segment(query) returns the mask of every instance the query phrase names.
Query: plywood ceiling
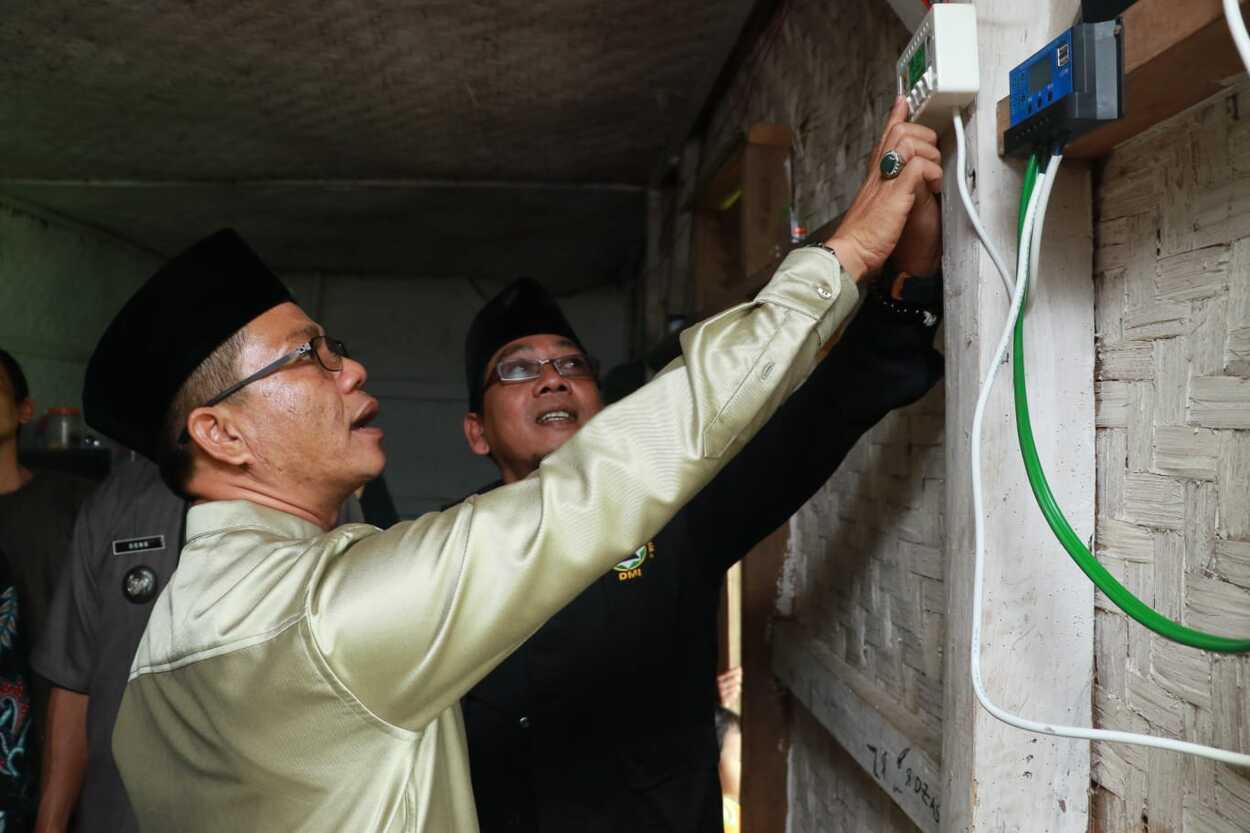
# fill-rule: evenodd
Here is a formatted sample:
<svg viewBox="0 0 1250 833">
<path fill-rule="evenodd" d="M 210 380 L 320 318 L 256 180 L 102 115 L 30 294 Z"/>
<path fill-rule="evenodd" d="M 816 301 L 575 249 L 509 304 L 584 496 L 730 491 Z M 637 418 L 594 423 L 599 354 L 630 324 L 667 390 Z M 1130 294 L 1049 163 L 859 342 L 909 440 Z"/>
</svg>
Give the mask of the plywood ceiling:
<svg viewBox="0 0 1250 833">
<path fill-rule="evenodd" d="M 603 282 L 580 273 L 636 257 L 642 234 L 643 188 L 697 113 L 750 11 L 751 2 L 653 0 L 460 2 L 384 0 L 203 0 L 81 3 L 62 0 L 6 2 L 0 32 L 0 192 L 51 208 L 168 253 L 216 225 L 237 224 L 280 269 L 450 274 L 474 261 L 458 248 L 500 240 L 552 254 L 528 271 L 555 270 L 561 282 Z M 567 245 L 573 236 L 599 245 Z"/>
</svg>

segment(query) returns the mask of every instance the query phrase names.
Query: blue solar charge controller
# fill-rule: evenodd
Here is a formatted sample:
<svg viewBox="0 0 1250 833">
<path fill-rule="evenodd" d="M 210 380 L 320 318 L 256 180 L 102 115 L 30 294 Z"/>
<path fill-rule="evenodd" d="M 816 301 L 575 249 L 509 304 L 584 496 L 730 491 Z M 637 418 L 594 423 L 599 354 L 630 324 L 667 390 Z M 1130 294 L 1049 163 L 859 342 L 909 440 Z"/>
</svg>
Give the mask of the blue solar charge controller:
<svg viewBox="0 0 1250 833">
<path fill-rule="evenodd" d="M 1004 136 L 1004 150 L 1007 156 L 1026 156 L 1035 151 L 1047 154 L 1056 146 L 1062 145 L 1102 124 L 1122 117 L 1124 112 L 1123 27 L 1119 19 L 1095 23 L 1081 23 L 1066 31 L 1010 72 L 1010 125 Z"/>
</svg>

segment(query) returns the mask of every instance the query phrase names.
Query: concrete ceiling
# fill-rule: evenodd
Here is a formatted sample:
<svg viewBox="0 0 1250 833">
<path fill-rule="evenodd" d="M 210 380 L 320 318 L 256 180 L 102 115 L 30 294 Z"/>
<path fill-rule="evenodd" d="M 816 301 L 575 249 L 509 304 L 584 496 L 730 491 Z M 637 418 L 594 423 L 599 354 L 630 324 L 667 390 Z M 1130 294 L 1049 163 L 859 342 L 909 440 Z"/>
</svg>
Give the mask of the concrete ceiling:
<svg viewBox="0 0 1250 833">
<path fill-rule="evenodd" d="M 500 2 L 391 0 L 216 0 L 77 2 L 66 0 L 10 0 L 0 21 L 0 191 L 118 234 L 166 255 L 219 226 L 235 225 L 279 270 L 498 277 L 529 271 L 565 288 L 615 279 L 639 256 L 646 188 L 691 128 L 753 5 L 749 0 L 504 0 Z"/>
</svg>

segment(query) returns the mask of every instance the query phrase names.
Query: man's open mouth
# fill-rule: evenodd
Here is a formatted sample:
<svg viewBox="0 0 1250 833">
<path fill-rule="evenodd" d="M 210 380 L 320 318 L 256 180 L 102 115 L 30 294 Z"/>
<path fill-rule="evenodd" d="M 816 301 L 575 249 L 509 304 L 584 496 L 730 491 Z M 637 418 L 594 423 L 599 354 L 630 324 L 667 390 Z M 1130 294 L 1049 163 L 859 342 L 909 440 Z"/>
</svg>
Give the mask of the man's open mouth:
<svg viewBox="0 0 1250 833">
<path fill-rule="evenodd" d="M 371 424 L 378 414 L 379 408 L 375 400 L 364 408 L 351 424 L 351 430 L 355 430 L 367 427 Z"/>
<path fill-rule="evenodd" d="M 560 423 L 570 423 L 576 421 L 576 416 L 572 411 L 561 409 L 557 409 L 545 412 L 536 418 L 536 422 L 540 425 L 546 425 Z"/>
</svg>

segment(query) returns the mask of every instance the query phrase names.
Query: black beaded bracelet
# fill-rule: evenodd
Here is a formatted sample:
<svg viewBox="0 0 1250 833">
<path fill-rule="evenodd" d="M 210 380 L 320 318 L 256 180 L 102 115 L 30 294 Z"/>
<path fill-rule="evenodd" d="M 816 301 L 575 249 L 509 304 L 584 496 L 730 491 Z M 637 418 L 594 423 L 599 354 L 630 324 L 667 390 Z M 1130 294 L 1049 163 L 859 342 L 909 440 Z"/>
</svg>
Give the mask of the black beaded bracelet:
<svg viewBox="0 0 1250 833">
<path fill-rule="evenodd" d="M 895 314 L 914 317 L 927 328 L 933 327 L 938 323 L 939 319 L 935 313 L 924 307 L 905 304 L 894 301 L 887 296 L 877 291 L 869 292 L 869 299 Z"/>
</svg>

